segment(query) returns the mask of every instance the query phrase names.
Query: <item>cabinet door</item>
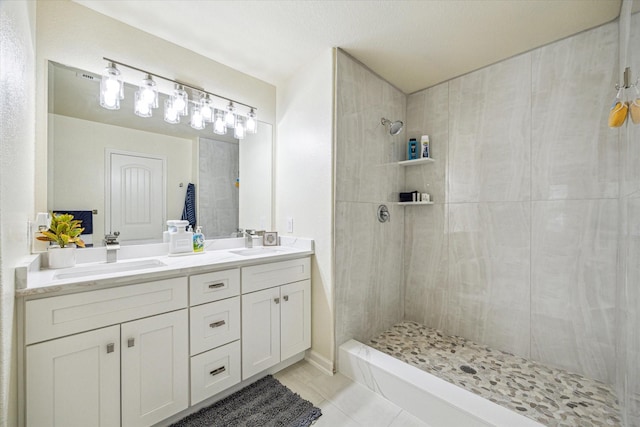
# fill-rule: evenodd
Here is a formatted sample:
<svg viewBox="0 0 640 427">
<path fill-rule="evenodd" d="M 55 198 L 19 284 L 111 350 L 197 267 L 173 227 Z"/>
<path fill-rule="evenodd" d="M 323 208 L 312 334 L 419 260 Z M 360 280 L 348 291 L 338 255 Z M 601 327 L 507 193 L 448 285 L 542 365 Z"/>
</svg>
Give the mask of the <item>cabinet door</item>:
<svg viewBox="0 0 640 427">
<path fill-rule="evenodd" d="M 188 407 L 188 365 L 189 361 L 188 348 L 188 316 L 187 309 L 173 312 L 121 324 L 122 370 L 122 426 L 150 426 Z"/>
<path fill-rule="evenodd" d="M 311 347 L 311 312 L 310 280 L 306 280 L 281 286 L 281 359 L 284 360 L 301 352 Z"/>
<path fill-rule="evenodd" d="M 277 287 L 248 294 L 242 296 L 242 376 L 244 380 L 280 362 L 280 289 Z"/>
<path fill-rule="evenodd" d="M 120 326 L 112 326 L 106 328 L 62 338 L 26 347 L 26 402 L 27 408 L 26 425 L 32 427 L 59 426 L 57 427 L 120 426 Z"/>
</svg>

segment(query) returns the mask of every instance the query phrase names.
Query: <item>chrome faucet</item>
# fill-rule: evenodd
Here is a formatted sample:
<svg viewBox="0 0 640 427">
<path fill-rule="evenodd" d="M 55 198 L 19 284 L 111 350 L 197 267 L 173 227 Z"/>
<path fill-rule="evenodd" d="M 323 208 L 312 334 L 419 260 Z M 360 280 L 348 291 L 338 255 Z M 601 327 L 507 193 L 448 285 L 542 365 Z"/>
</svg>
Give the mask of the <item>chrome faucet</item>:
<svg viewBox="0 0 640 427">
<path fill-rule="evenodd" d="M 105 235 L 104 243 L 106 248 L 106 252 L 107 256 L 106 261 L 108 263 L 112 263 L 117 261 L 117 251 L 120 249 L 120 245 L 116 238 L 121 234 L 117 231 L 112 234 Z"/>
<path fill-rule="evenodd" d="M 246 229 L 244 230 L 245 242 L 245 247 L 248 248 L 252 248 L 253 246 L 253 235 L 255 232 L 255 230 L 250 229 Z"/>
</svg>

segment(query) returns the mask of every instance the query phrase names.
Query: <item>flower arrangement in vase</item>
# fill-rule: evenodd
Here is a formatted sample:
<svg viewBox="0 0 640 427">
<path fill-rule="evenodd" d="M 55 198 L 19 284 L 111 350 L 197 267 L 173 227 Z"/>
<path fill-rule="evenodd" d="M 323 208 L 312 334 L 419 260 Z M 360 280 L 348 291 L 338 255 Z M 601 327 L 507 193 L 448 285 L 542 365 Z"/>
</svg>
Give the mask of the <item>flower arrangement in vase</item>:
<svg viewBox="0 0 640 427">
<path fill-rule="evenodd" d="M 69 214 L 52 214 L 50 228 L 45 231 L 40 231 L 41 235 L 36 237 L 39 241 L 47 241 L 54 244 L 48 248 L 49 268 L 62 268 L 73 267 L 75 264 L 75 254 L 76 246 L 85 247 L 84 241 L 79 237 L 84 230 L 81 226 L 82 221 L 74 219 L 73 215 Z"/>
</svg>

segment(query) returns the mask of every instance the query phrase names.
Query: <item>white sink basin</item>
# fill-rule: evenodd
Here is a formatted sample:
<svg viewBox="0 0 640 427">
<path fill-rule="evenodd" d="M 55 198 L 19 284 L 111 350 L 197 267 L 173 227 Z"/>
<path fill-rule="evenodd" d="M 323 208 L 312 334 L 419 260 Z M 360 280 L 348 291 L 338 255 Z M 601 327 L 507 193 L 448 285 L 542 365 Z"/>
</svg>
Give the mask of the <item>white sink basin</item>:
<svg viewBox="0 0 640 427">
<path fill-rule="evenodd" d="M 279 248 L 263 247 L 256 248 L 250 248 L 234 250 L 230 250 L 229 252 L 235 254 L 243 256 L 248 256 L 269 255 L 278 254 L 286 252 L 285 250 Z"/>
<path fill-rule="evenodd" d="M 61 270 L 56 272 L 53 277 L 54 280 L 61 279 L 75 278 L 88 276 L 108 274 L 128 271 L 132 271 L 166 266 L 166 264 L 158 260 L 150 259 L 146 260 L 124 262 L 106 263 L 75 267 Z"/>
</svg>

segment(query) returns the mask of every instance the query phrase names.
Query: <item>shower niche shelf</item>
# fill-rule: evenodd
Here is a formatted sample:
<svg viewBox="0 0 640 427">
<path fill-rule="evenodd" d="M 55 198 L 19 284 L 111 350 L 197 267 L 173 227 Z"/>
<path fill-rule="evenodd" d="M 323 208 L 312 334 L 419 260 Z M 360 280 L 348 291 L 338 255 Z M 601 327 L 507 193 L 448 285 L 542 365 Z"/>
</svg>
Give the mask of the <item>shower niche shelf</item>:
<svg viewBox="0 0 640 427">
<path fill-rule="evenodd" d="M 419 201 L 421 202 L 399 202 L 396 204 L 404 206 L 413 205 L 431 205 L 435 203 L 433 202 L 425 202 Z"/>
<path fill-rule="evenodd" d="M 411 160 L 407 160 L 398 162 L 399 165 L 404 167 L 409 166 L 411 166 L 421 164 L 430 163 L 434 162 L 434 159 L 429 157 L 430 158 L 423 158 Z"/>
</svg>

